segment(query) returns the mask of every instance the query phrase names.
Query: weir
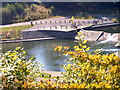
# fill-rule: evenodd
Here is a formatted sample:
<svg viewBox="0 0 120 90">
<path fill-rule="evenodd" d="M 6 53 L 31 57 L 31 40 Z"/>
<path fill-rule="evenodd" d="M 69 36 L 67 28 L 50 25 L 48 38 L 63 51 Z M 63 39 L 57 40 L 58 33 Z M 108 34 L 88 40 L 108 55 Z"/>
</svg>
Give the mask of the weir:
<svg viewBox="0 0 120 90">
<path fill-rule="evenodd" d="M 114 22 L 110 20 L 94 19 L 86 19 L 84 20 L 80 19 L 76 19 L 72 21 L 71 20 L 70 18 L 60 17 L 62 18 L 56 18 L 44 20 L 33 22 L 31 22 L 33 26 L 34 27 L 29 28 L 25 30 L 22 30 L 21 33 L 22 35 L 21 40 L 16 41 L 16 42 L 21 41 L 28 41 L 41 40 L 50 39 L 48 38 L 57 39 L 75 39 L 75 37 L 80 30 L 84 30 L 82 32 L 85 37 L 88 41 L 102 41 L 104 40 L 109 41 L 108 37 L 106 36 L 110 36 L 108 35 L 110 34 L 102 31 L 92 31 L 97 28 L 102 28 L 106 27 L 115 26 L 119 25 L 119 23 L 114 23 Z M 100 22 L 95 23 L 93 22 L 98 21 Z M 5 42 L 7 41 L 3 41 L 3 43 Z M 10 41 L 8 42 L 12 42 L 14 41 Z"/>
<path fill-rule="evenodd" d="M 103 25 L 104 24 L 99 24 L 92 26 L 94 25 L 90 26 L 86 26 L 80 25 L 82 26 L 77 26 L 76 30 L 74 27 L 68 26 L 61 24 L 60 25 L 55 27 L 50 27 L 50 29 L 47 25 L 46 30 L 41 29 L 43 28 L 36 29 L 38 28 L 33 27 L 29 29 L 25 30 L 22 31 L 22 39 L 31 39 L 40 38 L 44 38 L 53 37 L 59 39 L 74 39 L 77 34 L 77 32 L 81 31 L 81 29 L 85 30 L 83 31 L 83 35 L 85 36 L 87 40 L 93 41 L 97 41 L 106 40 L 109 33 L 106 33 L 102 31 L 92 31 L 96 28 L 101 28 L 111 26 L 115 26 L 119 24 L 117 23 L 113 23 L 112 21 L 111 25 L 109 22 L 109 24 L 107 23 Z M 63 26 L 61 27 L 63 28 L 59 27 L 59 26 Z"/>
</svg>

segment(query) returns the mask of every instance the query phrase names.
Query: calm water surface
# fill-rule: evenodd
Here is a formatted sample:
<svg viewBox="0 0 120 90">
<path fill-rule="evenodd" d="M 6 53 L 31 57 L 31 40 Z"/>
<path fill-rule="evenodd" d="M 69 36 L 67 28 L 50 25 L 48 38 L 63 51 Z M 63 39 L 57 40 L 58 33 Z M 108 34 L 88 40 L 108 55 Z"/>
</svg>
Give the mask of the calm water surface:
<svg viewBox="0 0 120 90">
<path fill-rule="evenodd" d="M 54 48 L 58 45 L 67 46 L 71 46 L 72 48 L 75 44 L 76 45 L 78 44 L 73 41 L 75 40 L 46 40 L 44 41 L 36 41 L 30 42 L 10 43 L 2 44 L 2 51 L 5 52 L 3 51 L 13 50 L 14 48 L 20 46 L 18 47 L 22 47 L 26 50 L 24 51 L 27 51 L 28 55 L 35 55 L 37 61 L 38 61 L 42 64 L 44 65 L 44 70 L 51 71 L 64 71 L 62 67 L 60 66 L 66 64 L 66 62 L 65 61 L 69 58 L 66 56 L 62 56 L 57 52 L 54 51 Z M 91 46 L 91 51 L 93 51 L 98 48 L 98 49 L 102 49 L 103 51 L 103 53 L 114 52 L 118 51 L 120 49 L 115 48 L 111 45 L 113 45 L 113 43 L 102 43 L 94 42 L 94 45 L 93 42 L 90 42 L 86 44 L 89 46 Z"/>
</svg>

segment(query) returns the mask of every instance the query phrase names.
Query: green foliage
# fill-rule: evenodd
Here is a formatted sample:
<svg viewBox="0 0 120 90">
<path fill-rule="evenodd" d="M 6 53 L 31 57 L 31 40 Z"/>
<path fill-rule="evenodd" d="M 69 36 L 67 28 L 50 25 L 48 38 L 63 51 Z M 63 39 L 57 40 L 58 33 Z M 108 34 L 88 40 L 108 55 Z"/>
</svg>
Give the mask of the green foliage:
<svg viewBox="0 0 120 90">
<path fill-rule="evenodd" d="M 32 27 L 31 25 L 19 25 L 21 26 L 16 26 L 8 27 L 4 27 L 2 28 L 2 32 L 7 31 L 11 31 L 15 30 L 19 31 Z"/>
<path fill-rule="evenodd" d="M 36 57 L 32 56 L 29 58 L 26 57 L 26 51 L 22 50 L 24 49 L 20 47 L 18 47 L 14 50 L 11 50 L 4 53 L 1 53 L 0 56 L 1 59 L 0 60 L 1 61 L 0 64 L 0 71 L 2 74 L 2 81 L 3 87 L 5 87 L 10 90 L 17 88 L 22 88 L 22 87 L 25 83 L 26 82 L 35 81 L 36 78 L 41 75 L 40 71 L 42 70 L 42 65 L 38 63 L 38 62 L 34 60 L 35 58 Z"/>
<path fill-rule="evenodd" d="M 45 3 L 47 2 L 44 3 L 45 5 L 51 7 L 49 6 L 54 6 L 55 9 L 54 14 L 59 15 L 67 16 L 76 15 L 81 15 L 80 12 L 85 13 L 85 15 L 92 14 L 92 15 L 95 14 L 103 14 L 101 15 L 106 14 L 109 16 L 117 16 L 117 14 L 116 14 L 118 9 L 116 8 L 116 4 L 113 2 L 58 2 L 60 3 L 53 2 Z"/>
<path fill-rule="evenodd" d="M 39 6 L 35 4 L 33 4 L 31 5 L 26 7 L 24 11 L 25 11 L 25 14 L 24 19 L 27 20 L 34 20 L 46 18 L 50 16 L 50 10 L 42 6 Z"/>
<path fill-rule="evenodd" d="M 41 19 L 48 17 L 50 17 L 52 12 L 51 13 L 51 9 L 49 8 L 47 8 L 41 4 L 40 6 L 40 4 L 32 3 L 25 3 L 27 4 L 23 3 L 6 3 L 6 5 L 2 8 L 0 10 L 2 10 L 2 19 L 3 17 L 2 22 L 2 24 L 6 24 L 20 22 L 34 20 L 40 19 L 43 18 Z"/>
<path fill-rule="evenodd" d="M 67 46 L 67 47 L 58 46 L 53 50 L 57 51 L 62 52 L 63 55 L 69 55 L 69 59 L 67 60 L 68 64 L 69 65 L 63 65 L 65 72 L 61 73 L 65 76 L 62 79 L 65 81 L 69 81 L 67 82 L 72 83 L 69 87 L 76 88 L 120 88 L 120 58 L 113 53 L 109 54 L 110 55 L 106 54 L 101 55 L 99 50 L 94 51 L 94 54 L 90 53 L 89 50 L 91 48 L 86 46 L 87 40 L 84 40 L 84 37 L 83 37 L 81 32 L 78 32 L 78 35 L 76 37 L 78 44 L 78 45 L 73 47 L 73 51 L 68 49 L 71 47 Z"/>
<path fill-rule="evenodd" d="M 63 73 L 64 77 L 63 80 L 67 81 L 74 84 L 75 86 L 77 85 L 76 89 L 77 88 L 79 87 L 86 88 L 120 88 L 120 58 L 114 54 L 113 53 L 108 55 L 107 54 L 103 55 L 100 54 L 100 51 L 96 50 L 92 55 L 89 51 L 90 48 L 85 45 L 86 42 L 88 42 L 81 37 L 81 33 L 79 32 L 77 37 L 78 41 L 78 45 L 73 48 L 74 50 L 72 51 L 67 47 L 58 46 L 58 47 L 54 49 L 57 51 L 63 52 L 63 55 L 69 55 L 70 58 L 69 58 L 67 62 L 70 64 L 66 65 L 63 65 L 64 68 L 66 72 Z"/>
<path fill-rule="evenodd" d="M 94 19 L 97 18 L 89 15 L 86 15 L 84 16 L 76 16 L 75 19 Z"/>
<path fill-rule="evenodd" d="M 11 16 L 12 12 L 8 9 L 10 8 L 5 8 L 7 7 L 3 8 L 0 8 L 0 10 L 2 13 L 2 23 L 7 23 L 11 23 L 11 18 L 7 19 L 9 18 L 5 18 Z M 5 22 L 3 22 L 3 21 L 4 21 Z"/>
</svg>

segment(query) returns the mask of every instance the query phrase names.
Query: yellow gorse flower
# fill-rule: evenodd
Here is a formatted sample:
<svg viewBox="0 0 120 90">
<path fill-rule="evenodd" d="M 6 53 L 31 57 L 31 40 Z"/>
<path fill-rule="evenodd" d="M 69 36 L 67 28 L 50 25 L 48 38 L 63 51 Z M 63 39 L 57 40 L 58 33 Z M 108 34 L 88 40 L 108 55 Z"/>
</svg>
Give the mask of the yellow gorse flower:
<svg viewBox="0 0 120 90">
<path fill-rule="evenodd" d="M 81 40 L 77 41 L 79 44 L 74 46 L 73 49 L 73 51 L 66 48 L 61 48 L 57 50 L 64 53 L 63 55 L 67 54 L 68 55 L 70 56 L 70 59 L 67 61 L 71 64 L 65 65 L 64 64 L 64 68 L 66 72 L 63 73 L 64 77 L 63 78 L 64 80 L 71 81 L 73 80 L 76 83 L 67 84 L 63 85 L 63 87 L 68 88 L 73 88 L 77 87 L 82 88 L 115 88 L 120 88 L 120 81 L 119 83 L 120 77 L 120 58 L 113 53 L 109 54 L 100 54 L 101 52 L 101 50 L 97 50 L 92 54 L 87 51 L 91 48 L 85 45 L 87 42 L 87 40 L 83 40 L 83 38 L 81 37 L 78 38 Z M 78 33 L 78 36 L 81 36 L 81 33 Z M 78 81 L 79 79 L 79 83 L 76 82 L 76 80 Z"/>
</svg>

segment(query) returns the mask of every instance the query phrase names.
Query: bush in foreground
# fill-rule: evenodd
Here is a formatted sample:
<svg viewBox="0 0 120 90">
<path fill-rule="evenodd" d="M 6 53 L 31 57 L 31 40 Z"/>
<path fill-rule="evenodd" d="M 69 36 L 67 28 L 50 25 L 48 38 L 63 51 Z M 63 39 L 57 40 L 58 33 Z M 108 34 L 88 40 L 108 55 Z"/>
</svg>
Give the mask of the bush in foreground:
<svg viewBox="0 0 120 90">
<path fill-rule="evenodd" d="M 51 77 L 47 79 L 45 78 L 41 78 L 39 81 L 38 78 L 39 77 L 41 68 L 39 68 L 39 64 L 34 61 L 34 57 L 29 58 L 31 59 L 26 59 L 25 56 L 26 56 L 26 52 L 21 48 L 19 47 L 12 51 L 9 51 L 3 54 L 1 54 L 1 64 L 0 69 L 2 73 L 3 77 L 3 87 L 10 88 L 8 89 L 18 88 L 29 89 L 27 88 L 34 89 L 38 88 L 39 89 L 44 88 L 48 88 L 48 90 L 52 88 L 56 89 L 61 88 L 67 88 L 65 89 L 72 88 L 77 88 L 75 89 L 84 88 L 95 88 L 93 89 L 100 88 L 120 88 L 120 58 L 115 55 L 116 54 L 110 53 L 112 54 L 107 54 L 101 55 L 99 51 L 96 50 L 92 55 L 89 51 L 90 47 L 88 47 L 85 45 L 87 41 L 82 39 L 84 38 L 82 36 L 81 38 L 81 33 L 78 33 L 78 45 L 76 46 L 74 46 L 73 50 L 68 49 L 71 47 L 67 46 L 66 47 L 58 46 L 55 48 L 55 52 L 56 51 L 62 52 L 62 55 L 69 55 L 69 58 L 67 62 L 70 64 L 66 65 L 63 65 L 64 68 L 66 72 L 63 72 L 63 77 Z"/>
<path fill-rule="evenodd" d="M 96 50 L 93 55 L 92 53 L 88 52 L 90 48 L 85 45 L 85 44 L 87 41 L 80 37 L 81 35 L 81 33 L 78 33 L 78 37 L 77 37 L 79 41 L 78 40 L 79 45 L 75 46 L 73 51 L 69 50 L 69 47 L 65 47 L 59 46 L 54 49 L 57 51 L 59 51 L 63 53 L 63 55 L 69 55 L 69 57 L 70 57 L 68 61 L 69 63 L 70 64 L 66 65 L 63 66 L 66 71 L 66 72 L 63 73 L 64 77 L 63 79 L 68 81 L 70 83 L 74 83 L 77 89 L 78 88 L 82 86 L 84 88 L 120 88 L 120 58 L 115 55 L 114 53 L 101 55 L 99 51 Z"/>
<path fill-rule="evenodd" d="M 11 50 L 4 53 L 5 54 L 0 54 L 0 71 L 2 74 L 2 85 L 3 87 L 8 89 L 11 90 L 18 88 L 24 88 L 24 85 L 29 82 L 33 82 L 37 80 L 35 80 L 38 76 L 39 78 L 40 72 L 42 69 L 42 65 L 38 63 L 38 62 L 33 59 L 35 59 L 34 56 L 31 56 L 31 57 L 27 59 L 26 56 L 26 52 L 22 49 L 24 48 L 18 47 L 14 50 Z"/>
</svg>

